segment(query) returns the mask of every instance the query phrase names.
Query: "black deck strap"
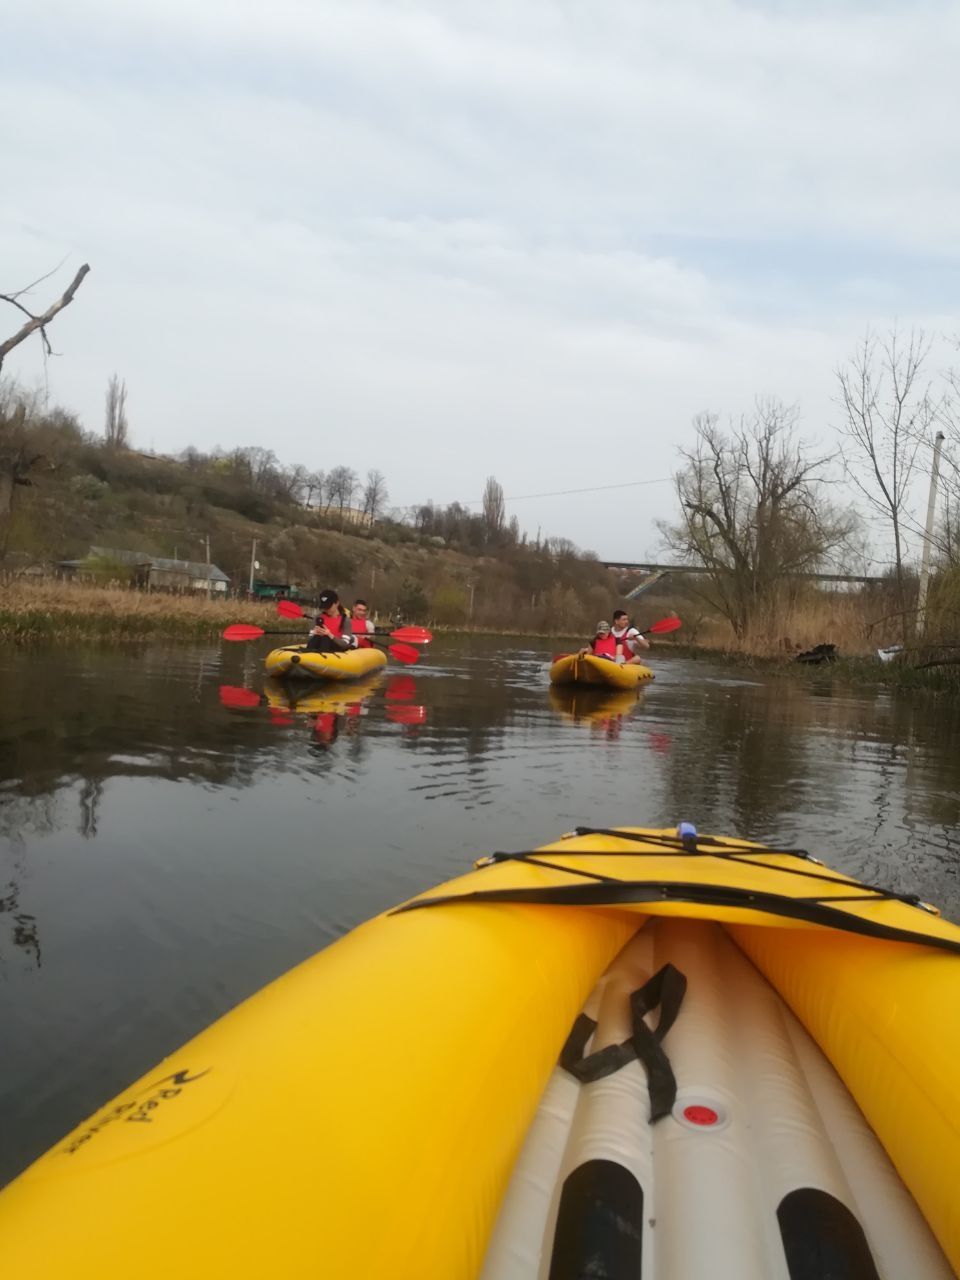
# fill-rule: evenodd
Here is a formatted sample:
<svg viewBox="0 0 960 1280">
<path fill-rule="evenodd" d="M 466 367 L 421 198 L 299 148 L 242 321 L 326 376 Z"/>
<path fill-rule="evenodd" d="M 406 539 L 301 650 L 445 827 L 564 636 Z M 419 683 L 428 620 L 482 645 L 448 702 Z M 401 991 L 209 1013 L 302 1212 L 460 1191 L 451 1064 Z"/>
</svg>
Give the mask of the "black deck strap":
<svg viewBox="0 0 960 1280">
<path fill-rule="evenodd" d="M 721 853 L 736 853 L 744 855 L 771 854 L 794 857 L 805 860 L 812 860 L 809 851 L 801 848 L 784 848 L 761 845 L 746 845 L 739 841 L 731 841 L 711 834 L 697 834 L 695 851 L 690 853 L 688 847 L 681 838 L 674 834 L 663 834 L 651 832 L 637 832 L 615 828 L 600 828 L 579 826 L 574 829 L 577 836 L 600 835 L 641 843 L 652 843 L 659 846 L 658 852 L 663 848 L 694 856 L 717 856 Z M 625 851 L 616 851 L 626 856 L 631 856 Z"/>
<path fill-rule="evenodd" d="M 662 1041 L 676 1020 L 687 986 L 686 976 L 668 963 L 630 995 L 632 1026 L 631 1037 L 618 1044 L 612 1044 L 584 1057 L 584 1050 L 597 1025 L 596 1021 L 585 1014 L 578 1015 L 560 1054 L 559 1065 L 582 1084 L 590 1083 L 613 1074 L 635 1059 L 639 1060 L 646 1072 L 650 1099 L 650 1123 L 670 1113 L 676 1097 L 677 1085 L 670 1063 L 662 1047 Z M 643 1018 L 659 1007 L 661 1016 L 655 1029 L 649 1028 Z"/>
<path fill-rule="evenodd" d="M 572 906 L 611 906 L 658 902 L 676 902 L 755 911 L 886 941 L 904 942 L 960 954 L 960 941 L 887 925 L 851 914 L 817 900 L 792 898 L 783 895 L 708 884 L 677 882 L 618 881 L 613 883 L 577 883 L 537 888 L 505 888 L 416 898 L 393 909 L 389 915 L 404 914 L 411 911 L 457 904 L 507 903 Z"/>
<path fill-rule="evenodd" d="M 614 883 L 618 882 L 618 877 L 612 876 L 597 872 L 570 867 L 563 864 L 550 861 L 533 850 L 520 855 L 513 856 L 529 865 L 534 865 L 572 875 L 599 882 L 607 882 Z"/>
<path fill-rule="evenodd" d="M 650 1123 L 654 1123 L 671 1112 L 676 1098 L 677 1086 L 673 1071 L 661 1042 L 675 1021 L 687 988 L 687 977 L 668 962 L 641 988 L 633 992 L 630 999 L 633 1022 L 633 1043 L 638 1058 L 646 1070 L 650 1102 Z M 657 1027 L 651 1030 L 644 1021 L 644 1016 L 659 1006 L 660 1016 Z"/>
<path fill-rule="evenodd" d="M 581 1083 L 589 1083 L 615 1073 L 637 1056 L 632 1038 L 618 1044 L 612 1044 L 587 1056 L 583 1056 L 586 1044 L 596 1029 L 597 1022 L 582 1012 L 576 1019 L 560 1054 L 559 1065 Z"/>
<path fill-rule="evenodd" d="M 781 852 L 764 849 L 738 851 L 732 848 L 724 853 L 700 849 L 696 854 L 688 855 L 680 848 L 668 850 L 689 856 L 710 857 L 790 876 L 814 880 L 836 887 L 846 887 L 864 890 L 864 895 L 820 895 L 804 900 L 815 901 L 898 901 L 930 913 L 930 909 L 916 893 L 904 893 L 873 885 L 843 875 L 771 864 L 757 859 L 757 854 Z M 601 881 L 622 882 L 619 878 L 544 860 L 537 849 L 509 853 L 501 852 L 480 860 L 476 864 L 478 869 L 496 862 L 515 861 L 542 866 L 587 879 Z M 638 851 L 634 853 L 610 849 L 588 850 L 551 851 L 576 858 L 645 857 L 663 857 L 664 849 Z"/>
</svg>

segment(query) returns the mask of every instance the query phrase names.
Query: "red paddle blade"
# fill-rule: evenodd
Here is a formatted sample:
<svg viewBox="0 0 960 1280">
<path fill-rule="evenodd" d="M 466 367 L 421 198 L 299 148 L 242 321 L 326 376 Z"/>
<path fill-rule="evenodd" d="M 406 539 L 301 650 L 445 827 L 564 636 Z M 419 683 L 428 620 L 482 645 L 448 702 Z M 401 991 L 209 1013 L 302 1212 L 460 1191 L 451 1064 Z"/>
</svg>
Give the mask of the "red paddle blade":
<svg viewBox="0 0 960 1280">
<path fill-rule="evenodd" d="M 433 638 L 433 633 L 424 627 L 409 626 L 396 629 L 389 633 L 391 639 L 402 641 L 425 644 L 431 642 Z"/>
<path fill-rule="evenodd" d="M 416 693 L 416 683 L 413 677 L 408 675 L 401 676 L 397 675 L 391 678 L 385 689 L 385 696 L 387 700 L 396 701 L 412 701 Z"/>
<path fill-rule="evenodd" d="M 220 700 L 224 706 L 234 709 L 245 709 L 259 707 L 261 699 L 259 694 L 254 691 L 235 686 L 221 685 L 219 689 Z"/>
<path fill-rule="evenodd" d="M 276 610 L 278 616 L 290 619 L 300 619 L 305 617 L 306 615 L 302 607 L 293 601 L 281 599 L 277 601 Z"/>
<path fill-rule="evenodd" d="M 648 630 L 647 634 L 663 634 L 675 631 L 681 627 L 681 620 L 677 617 L 667 617 L 653 624 Z"/>
<path fill-rule="evenodd" d="M 235 624 L 226 628 L 222 635 L 224 640 L 233 641 L 245 641 L 259 638 L 266 634 L 265 630 L 255 626 L 244 624 Z"/>
<path fill-rule="evenodd" d="M 427 708 L 422 705 L 389 705 L 386 712 L 387 718 L 392 722 L 407 725 L 416 725 L 425 724 L 427 717 Z"/>
<path fill-rule="evenodd" d="M 391 656 L 396 660 L 402 663 L 411 664 L 418 662 L 421 655 L 418 650 L 407 644 L 395 644 L 389 646 L 388 651 Z"/>
</svg>

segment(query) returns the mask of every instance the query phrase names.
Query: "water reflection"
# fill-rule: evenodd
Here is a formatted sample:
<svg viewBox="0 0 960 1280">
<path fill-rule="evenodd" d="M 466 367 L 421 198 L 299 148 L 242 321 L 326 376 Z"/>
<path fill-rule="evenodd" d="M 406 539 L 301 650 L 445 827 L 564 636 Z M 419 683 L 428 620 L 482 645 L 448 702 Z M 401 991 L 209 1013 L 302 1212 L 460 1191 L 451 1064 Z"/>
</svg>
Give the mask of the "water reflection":
<svg viewBox="0 0 960 1280">
<path fill-rule="evenodd" d="M 625 718 L 642 707 L 645 692 L 641 690 L 620 690 L 571 685 L 562 686 L 550 685 L 549 696 L 551 707 L 564 718 L 576 724 L 587 724 L 592 733 L 614 741 L 620 737 Z"/>
<path fill-rule="evenodd" d="M 257 646 L 6 652 L 0 655 L 0 1019 L 12 1048 L 0 1056 L 0 1178 L 8 1176 L 77 1120 L 232 1004 L 371 913 L 466 868 L 473 856 L 488 849 L 528 847 L 580 824 L 697 822 L 701 829 L 807 846 L 845 869 L 896 889 L 915 890 L 960 917 L 960 705 L 924 695 L 844 689 L 827 677 L 761 679 L 654 652 L 657 680 L 639 693 L 549 688 L 546 676 L 551 646 L 485 638 L 438 638 L 413 671 L 388 668 L 361 684 L 283 686 L 265 682 Z"/>
</svg>

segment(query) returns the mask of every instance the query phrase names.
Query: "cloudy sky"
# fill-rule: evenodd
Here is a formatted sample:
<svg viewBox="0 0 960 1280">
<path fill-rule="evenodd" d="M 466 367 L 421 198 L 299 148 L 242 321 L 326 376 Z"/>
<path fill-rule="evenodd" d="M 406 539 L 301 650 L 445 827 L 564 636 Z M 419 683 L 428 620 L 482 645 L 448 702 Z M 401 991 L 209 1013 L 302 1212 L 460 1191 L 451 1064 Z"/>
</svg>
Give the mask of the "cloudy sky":
<svg viewBox="0 0 960 1280">
<path fill-rule="evenodd" d="M 599 492 L 509 502 L 525 528 L 567 536 L 609 558 L 651 554 L 659 544 L 653 521 L 672 513 L 671 471 L 697 411 L 739 415 L 762 393 L 800 403 L 808 435 L 830 442 L 834 369 L 869 325 L 924 324 L 933 334 L 954 332 L 960 252 L 959 7 L 952 3 L 773 0 L 50 0 L 6 8 L 0 52 L 0 293 L 66 263 L 33 299 L 45 307 L 83 261 L 93 270 L 50 333 L 59 354 L 45 372 L 38 343 L 19 349 L 4 370 L 32 384 L 46 376 L 51 396 L 100 430 L 105 382 L 115 370 L 127 379 L 133 444 L 151 450 L 258 444 L 312 468 L 382 469 L 394 504 L 479 499 L 485 476 L 495 473 L 509 497 L 595 487 Z"/>
</svg>

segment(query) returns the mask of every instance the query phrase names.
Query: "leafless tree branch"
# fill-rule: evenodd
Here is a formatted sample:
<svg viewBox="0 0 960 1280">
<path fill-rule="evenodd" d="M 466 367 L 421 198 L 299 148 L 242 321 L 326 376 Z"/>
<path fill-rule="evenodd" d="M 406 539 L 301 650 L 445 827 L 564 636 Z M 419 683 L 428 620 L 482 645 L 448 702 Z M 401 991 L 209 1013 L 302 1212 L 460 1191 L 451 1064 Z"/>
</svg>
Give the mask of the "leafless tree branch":
<svg viewBox="0 0 960 1280">
<path fill-rule="evenodd" d="M 21 290 L 11 295 L 0 294 L 0 301 L 8 302 L 29 317 L 28 321 L 11 337 L 0 343 L 0 370 L 7 354 L 35 332 L 39 331 L 46 353 L 53 354 L 45 329 L 58 313 L 71 303 L 80 285 L 91 268 L 85 263 L 78 271 L 63 295 L 40 315 L 31 314 L 17 299 L 28 290 Z"/>
</svg>

